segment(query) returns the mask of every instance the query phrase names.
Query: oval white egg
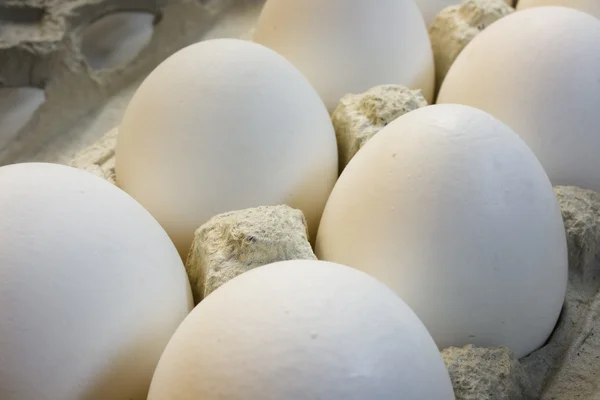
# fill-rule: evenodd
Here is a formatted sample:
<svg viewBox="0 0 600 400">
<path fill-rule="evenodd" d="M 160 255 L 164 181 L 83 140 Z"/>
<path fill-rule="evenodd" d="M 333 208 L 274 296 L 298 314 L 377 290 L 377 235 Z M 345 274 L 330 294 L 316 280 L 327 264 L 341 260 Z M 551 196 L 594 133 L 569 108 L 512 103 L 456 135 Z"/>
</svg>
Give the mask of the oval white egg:
<svg viewBox="0 0 600 400">
<path fill-rule="evenodd" d="M 116 173 L 118 184 L 149 210 L 167 231 L 183 257 L 188 252 L 196 229 L 215 214 L 264 205 L 286 204 L 304 212 L 310 231 L 314 237 L 327 198 L 337 178 L 337 147 L 334 129 L 324 104 L 306 79 L 285 59 L 268 48 L 251 42 L 231 39 L 217 39 L 198 43 L 178 51 L 156 68 L 141 85 L 130 102 L 119 129 L 116 151 Z"/>
<path fill-rule="evenodd" d="M 586 12 L 600 19 L 600 2 L 597 0 L 519 0 L 517 6 L 517 10 L 523 10 L 528 8 L 544 6 L 560 6 L 567 7 Z"/>
<path fill-rule="evenodd" d="M 413 0 L 378 0 L 375 5 L 371 0 L 336 0 L 332 1 L 312 0 L 268 0 L 259 18 L 252 39 L 273 49 L 284 56 L 300 69 L 318 91 L 331 113 L 343 96 L 349 93 L 360 93 L 380 84 L 401 84 L 412 89 L 421 89 L 429 103 L 432 99 L 434 87 L 434 67 L 431 45 L 426 27 Z"/>
<path fill-rule="evenodd" d="M 139 400 L 146 399 L 153 372 L 168 341 L 193 305 L 185 269 L 174 246 L 158 223 L 133 199 L 115 186 L 86 172 L 60 165 L 37 163 L 28 163 L 0 167 L 0 321 L 0 398 L 4 400 L 42 399 Z"/>
<path fill-rule="evenodd" d="M 450 69 L 442 85 L 437 103 L 455 103 L 469 105 L 486 111 L 511 127 L 524 140 L 537 156 L 554 185 L 571 185 L 600 192 L 600 163 L 599 150 L 600 102 L 600 20 L 582 12 L 562 7 L 537 7 L 513 13 L 494 23 L 467 45 Z"/>
<path fill-rule="evenodd" d="M 541 346 L 554 328 L 564 300 L 567 280 L 567 248 L 561 213 L 551 185 L 541 166 L 531 151 L 510 128 L 480 110 L 460 105 L 434 105 L 413 111 L 397 119 L 382 130 L 361 149 L 343 172 L 331 195 L 324 212 L 316 242 L 316 254 L 319 259 L 341 263 L 357 268 L 374 276 L 394 290 L 420 317 L 440 348 L 470 344 L 486 347 L 509 346 L 520 358 Z"/>
<path fill-rule="evenodd" d="M 175 400 L 192 399 L 215 400 L 238 400 L 323 399 L 332 400 L 399 399 L 414 400 L 421 399 L 454 400 L 453 390 L 445 365 L 431 337 L 421 322 L 408 306 L 382 284 L 366 274 L 345 266 L 318 261 L 295 260 L 275 263 L 252 270 L 233 279 L 212 293 L 195 308 L 176 331 L 162 356 L 152 381 L 148 400 Z"/>
<path fill-rule="evenodd" d="M 415 1 L 421 12 L 425 20 L 427 27 L 432 23 L 439 12 L 446 8 L 451 6 L 460 4 L 463 1 L 459 0 L 415 0 Z M 512 0 L 504 0 L 508 5 L 512 5 Z"/>
</svg>

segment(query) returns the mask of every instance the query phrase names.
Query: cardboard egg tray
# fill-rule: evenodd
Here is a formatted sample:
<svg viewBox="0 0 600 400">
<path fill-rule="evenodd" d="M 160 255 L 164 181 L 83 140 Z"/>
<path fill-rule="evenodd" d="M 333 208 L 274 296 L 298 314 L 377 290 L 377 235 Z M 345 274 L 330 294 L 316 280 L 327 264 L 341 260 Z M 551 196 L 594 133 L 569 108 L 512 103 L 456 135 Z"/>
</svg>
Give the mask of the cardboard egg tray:
<svg viewBox="0 0 600 400">
<path fill-rule="evenodd" d="M 129 100 L 141 82 L 159 63 L 178 50 L 190 44 L 206 39 L 220 37 L 242 37 L 249 31 L 257 17 L 264 0 L 0 0 L 0 131 L 0 166 L 21 162 L 53 162 L 69 164 L 74 155 L 98 141 L 118 124 Z M 139 24 L 148 21 L 145 26 Z"/>
<path fill-rule="evenodd" d="M 0 0 L 0 166 L 21 162 L 37 161 L 68 164 L 86 170 L 115 184 L 114 151 L 118 126 L 129 100 L 148 73 L 170 55 L 189 44 L 216 37 L 245 38 L 251 30 L 265 0 Z M 600 305 L 598 261 L 600 257 L 600 194 L 571 187 L 556 187 L 556 191 L 563 213 L 570 253 L 570 280 L 563 313 L 550 340 L 543 348 L 520 360 L 504 348 L 476 348 L 472 346 L 445 349 L 443 355 L 453 380 L 458 399 L 474 398 L 551 399 L 599 399 L 598 381 L 600 350 L 600 335 L 593 335 L 599 328 Z M 111 27 L 110 23 L 103 24 L 102 19 L 120 15 L 124 18 L 146 13 L 152 16 L 152 34 L 149 41 L 124 62 L 102 66 L 102 57 L 121 58 L 123 50 L 110 49 L 126 40 L 126 35 L 108 40 L 91 56 L 85 45 L 86 35 L 100 34 Z M 9 119 L 19 114 L 16 106 L 20 101 L 34 109 L 22 125 Z M 27 102 L 18 90 L 29 89 L 38 96 Z M 5 129 L 8 124 L 19 127 L 7 133 Z M 313 256 L 307 244 L 306 259 Z M 298 223 L 300 233 L 303 223 Z"/>
</svg>

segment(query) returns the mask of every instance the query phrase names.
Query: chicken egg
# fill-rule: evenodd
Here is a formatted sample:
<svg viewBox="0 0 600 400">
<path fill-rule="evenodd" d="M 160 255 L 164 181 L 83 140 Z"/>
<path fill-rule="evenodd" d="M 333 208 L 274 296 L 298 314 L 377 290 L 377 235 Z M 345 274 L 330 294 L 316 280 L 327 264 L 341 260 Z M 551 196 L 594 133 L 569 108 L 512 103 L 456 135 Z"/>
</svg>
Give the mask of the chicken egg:
<svg viewBox="0 0 600 400">
<path fill-rule="evenodd" d="M 412 89 L 421 89 L 428 102 L 432 99 L 434 87 L 434 69 L 432 48 L 424 21 L 413 0 L 381 0 L 374 2 L 370 0 L 267 0 L 253 33 L 253 40 L 273 49 L 291 61 L 309 80 L 320 94 L 329 111 L 333 111 L 343 96 L 349 93 L 360 93 L 380 84 L 401 84 Z"/>
<path fill-rule="evenodd" d="M 575 9 L 586 12 L 600 19 L 600 1 L 596 0 L 519 0 L 517 10 L 523 10 L 528 8 L 544 6 L 561 6 Z"/>
<path fill-rule="evenodd" d="M 531 148 L 543 166 L 553 185 L 571 185 L 600 192 L 600 159 L 598 152 L 600 141 L 600 20 L 580 11 L 562 7 L 536 7 L 513 13 L 492 24 L 465 47 L 450 69 L 441 87 L 437 102 L 469 105 L 484 110 L 511 127 Z"/>
<path fill-rule="evenodd" d="M 119 188 L 87 172 L 61 165 L 38 163 L 26 163 L 0 167 L 0 321 L 0 399 L 5 400 L 46 399 L 59 400 L 146 400 L 152 376 L 161 354 L 175 330 L 193 306 L 191 292 L 184 267 L 175 247 L 165 232 L 147 211 Z"/>
<path fill-rule="evenodd" d="M 350 162 L 340 177 L 325 208 L 316 242 L 316 254 L 319 259 L 344 264 L 367 272 L 394 290 L 415 312 L 425 324 L 440 349 L 471 344 L 484 347 L 508 346 L 521 358 L 540 347 L 552 332 L 562 307 L 567 286 L 567 246 L 560 209 L 549 180 L 534 154 L 511 129 L 485 112 L 463 105 L 433 105 L 407 113 L 385 127 L 362 148 Z"/>
<path fill-rule="evenodd" d="M 323 208 L 337 177 L 337 147 L 334 129 L 324 104 L 306 78 L 284 58 L 268 48 L 252 42 L 233 39 L 215 39 L 188 46 L 171 56 L 154 70 L 140 86 L 127 108 L 119 129 L 116 151 L 116 176 L 118 185 L 140 202 L 163 226 L 184 258 L 188 253 L 195 230 L 212 217 L 220 213 L 265 205 L 285 204 L 304 212 L 311 235 L 315 235 Z"/>
<path fill-rule="evenodd" d="M 153 378 L 148 400 L 271 400 L 294 399 L 361 400 L 371 399 L 386 400 L 420 400 L 424 399 L 455 400 L 448 372 L 434 342 L 422 323 L 409 307 L 384 285 L 364 273 L 345 266 L 313 260 L 295 260 L 275 263 L 257 268 L 232 279 L 205 298 L 182 323 L 172 338 L 162 356 Z"/>
</svg>

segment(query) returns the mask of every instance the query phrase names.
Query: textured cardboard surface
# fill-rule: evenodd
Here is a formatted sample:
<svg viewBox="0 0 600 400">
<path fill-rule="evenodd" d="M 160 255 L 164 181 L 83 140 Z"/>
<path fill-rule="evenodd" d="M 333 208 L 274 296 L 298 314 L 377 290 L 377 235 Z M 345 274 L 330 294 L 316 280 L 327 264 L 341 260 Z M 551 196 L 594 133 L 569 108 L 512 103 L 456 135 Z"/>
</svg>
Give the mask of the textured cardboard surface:
<svg viewBox="0 0 600 400">
<path fill-rule="evenodd" d="M 137 87 L 150 71 L 171 54 L 183 47 L 201 40 L 218 37 L 240 37 L 250 30 L 264 0 L 25 0 L 0 0 L 0 18 L 16 23 L 3 23 L 0 32 L 0 89 L 8 87 L 29 87 L 44 88 L 46 100 L 29 121 L 14 137 L 0 142 L 0 166 L 17 162 L 36 161 L 67 163 L 80 150 L 93 144 L 118 124 L 124 109 Z M 152 12 L 157 15 L 151 41 L 132 61 L 115 68 L 95 70 L 90 67 L 80 48 L 82 29 L 107 14 L 126 11 Z M 0 114 L 0 135 L 2 135 L 2 118 Z"/>
</svg>

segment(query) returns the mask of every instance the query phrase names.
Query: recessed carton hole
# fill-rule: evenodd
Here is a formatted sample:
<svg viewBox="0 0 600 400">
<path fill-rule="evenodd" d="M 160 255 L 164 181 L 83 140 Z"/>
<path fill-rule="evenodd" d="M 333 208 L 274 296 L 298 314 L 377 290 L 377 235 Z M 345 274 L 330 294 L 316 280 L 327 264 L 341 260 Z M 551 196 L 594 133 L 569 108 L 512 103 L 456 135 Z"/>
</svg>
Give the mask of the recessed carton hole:
<svg viewBox="0 0 600 400">
<path fill-rule="evenodd" d="M 38 88 L 28 87 L 20 87 L 16 88 L 0 88 L 0 149 L 3 148 L 8 141 L 16 136 L 19 132 L 31 119 L 40 106 L 44 103 L 46 98 L 44 90 Z"/>
<path fill-rule="evenodd" d="M 6 22 L 28 24 L 32 24 L 41 22 L 45 14 L 45 9 L 41 8 L 36 8 L 21 6 L 0 6 L 0 22 Z"/>
<path fill-rule="evenodd" d="M 127 11 L 110 14 L 103 17 L 90 24 L 82 31 L 81 44 L 81 50 L 91 68 L 95 70 L 113 68 L 123 66 L 130 62 L 148 45 L 152 38 L 156 16 L 152 13 Z"/>
</svg>

